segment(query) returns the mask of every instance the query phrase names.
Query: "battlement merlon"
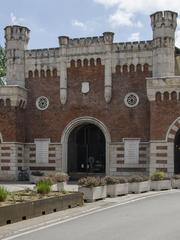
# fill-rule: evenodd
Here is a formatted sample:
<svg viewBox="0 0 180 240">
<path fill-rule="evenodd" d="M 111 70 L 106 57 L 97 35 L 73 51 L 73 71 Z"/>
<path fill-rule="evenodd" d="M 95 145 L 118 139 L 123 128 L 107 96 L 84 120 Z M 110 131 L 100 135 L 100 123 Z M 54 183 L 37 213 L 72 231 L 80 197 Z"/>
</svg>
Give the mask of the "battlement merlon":
<svg viewBox="0 0 180 240">
<path fill-rule="evenodd" d="M 96 54 L 101 54 L 105 52 L 105 49 L 103 45 L 88 45 L 86 44 L 85 46 L 81 44 L 69 45 L 71 44 L 65 45 L 67 44 L 62 45 L 61 43 L 60 48 L 54 48 L 34 49 L 26 50 L 25 53 L 25 58 L 30 59 L 43 59 L 52 57 L 56 58 L 61 56 L 60 55 L 59 49 L 63 46 L 67 46 L 67 56 L 74 57 L 75 57 L 76 54 L 78 58 L 80 56 L 78 55 L 87 56 L 88 53 L 90 56 Z M 112 53 L 123 52 L 131 52 L 148 51 L 152 51 L 152 40 L 148 41 L 130 42 L 125 42 L 113 43 L 112 46 Z M 65 38 L 60 40 L 65 43 L 68 40 L 64 39 L 69 37 L 62 37 Z M 94 51 L 94 48 L 90 48 L 94 46 L 98 46 Z"/>
<path fill-rule="evenodd" d="M 104 31 L 103 36 L 99 36 L 83 38 L 74 38 L 72 39 L 67 36 L 60 36 L 59 39 L 59 44 L 60 46 L 73 47 L 84 47 L 94 45 L 111 44 L 113 44 L 114 34 L 113 32 L 105 32 Z"/>
<path fill-rule="evenodd" d="M 4 29 L 5 33 L 6 47 L 7 51 L 9 49 L 26 50 L 29 41 L 29 37 L 30 31 L 27 27 L 17 25 L 13 25 L 11 26 L 6 26 Z"/>
<path fill-rule="evenodd" d="M 174 39 L 175 32 L 177 25 L 177 21 L 178 13 L 171 11 L 160 11 L 155 13 L 151 15 L 150 14 L 151 21 L 151 25 L 153 32 L 153 39 L 160 37 L 170 37 Z"/>
</svg>

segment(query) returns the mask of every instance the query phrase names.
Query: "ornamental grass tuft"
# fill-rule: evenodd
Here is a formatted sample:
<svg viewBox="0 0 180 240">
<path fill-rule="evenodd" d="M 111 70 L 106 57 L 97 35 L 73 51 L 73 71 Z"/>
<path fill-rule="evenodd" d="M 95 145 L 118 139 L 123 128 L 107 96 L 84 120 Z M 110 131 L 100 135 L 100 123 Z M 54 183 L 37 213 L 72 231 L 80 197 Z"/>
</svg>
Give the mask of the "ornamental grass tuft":
<svg viewBox="0 0 180 240">
<path fill-rule="evenodd" d="M 1 202 L 5 201 L 9 193 L 6 188 L 0 186 L 0 202 Z"/>
<path fill-rule="evenodd" d="M 48 194 L 49 193 L 51 189 L 51 184 L 52 186 L 51 182 L 45 179 L 40 181 L 36 184 L 36 187 L 37 193 L 44 194 Z"/>
</svg>

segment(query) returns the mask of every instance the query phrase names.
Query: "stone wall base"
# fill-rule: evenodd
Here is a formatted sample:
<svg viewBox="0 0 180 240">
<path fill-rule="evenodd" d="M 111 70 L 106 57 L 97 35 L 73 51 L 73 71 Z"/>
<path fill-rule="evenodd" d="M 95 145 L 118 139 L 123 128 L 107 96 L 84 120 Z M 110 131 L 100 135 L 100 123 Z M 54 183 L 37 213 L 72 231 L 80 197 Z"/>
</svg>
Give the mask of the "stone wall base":
<svg viewBox="0 0 180 240">
<path fill-rule="evenodd" d="M 124 142 L 109 143 L 109 164 L 106 165 L 109 166 L 108 173 L 113 176 L 117 176 L 124 175 L 122 176 L 133 175 L 150 175 L 157 170 L 161 170 L 165 172 L 171 177 L 174 173 L 174 143 L 170 142 L 166 142 L 162 140 L 160 141 L 140 142 L 139 147 L 139 158 L 138 162 L 134 163 L 127 162 L 125 158 L 125 149 Z M 36 145 L 32 143 L 22 144 L 24 143 L 0 143 L 0 181 L 13 181 L 18 180 L 18 175 L 19 171 L 23 170 L 27 170 L 29 173 L 33 171 L 42 171 L 46 173 L 51 173 L 55 171 L 62 171 L 62 145 L 59 143 L 50 143 L 48 151 L 48 162 L 38 162 L 38 159 L 36 159 Z"/>
</svg>

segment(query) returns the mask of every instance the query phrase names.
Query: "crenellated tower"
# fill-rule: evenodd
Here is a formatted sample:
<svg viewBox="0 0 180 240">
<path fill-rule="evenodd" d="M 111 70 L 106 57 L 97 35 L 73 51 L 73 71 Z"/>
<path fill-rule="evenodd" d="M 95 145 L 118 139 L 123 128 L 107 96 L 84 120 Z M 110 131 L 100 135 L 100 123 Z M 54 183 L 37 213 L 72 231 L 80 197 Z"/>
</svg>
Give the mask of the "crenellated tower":
<svg viewBox="0 0 180 240">
<path fill-rule="evenodd" d="M 168 11 L 163 11 L 165 12 L 160 11 L 155 13 L 150 16 L 151 18 L 151 24 L 153 32 L 153 77 L 159 77 L 174 76 L 175 70 L 175 58 L 174 54 L 175 46 L 175 32 L 177 24 L 177 18 L 178 14 L 176 12 Z"/>
<path fill-rule="evenodd" d="M 7 84 L 10 85 L 17 85 L 21 87 L 25 87 L 25 70 L 24 72 L 25 66 L 25 57 L 24 50 L 26 50 L 28 45 L 29 38 L 29 34 L 30 30 L 26 27 L 20 26 L 13 25 L 15 26 L 8 26 L 4 29 L 5 31 L 6 48 L 7 68 Z"/>
</svg>

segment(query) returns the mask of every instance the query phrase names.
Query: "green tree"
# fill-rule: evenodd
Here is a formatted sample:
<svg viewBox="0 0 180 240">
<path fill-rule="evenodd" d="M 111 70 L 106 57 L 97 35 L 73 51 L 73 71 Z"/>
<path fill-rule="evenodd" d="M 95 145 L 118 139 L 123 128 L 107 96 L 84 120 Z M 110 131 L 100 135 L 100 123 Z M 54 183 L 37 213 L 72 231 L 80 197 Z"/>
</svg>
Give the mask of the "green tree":
<svg viewBox="0 0 180 240">
<path fill-rule="evenodd" d="M 4 81 L 6 80 L 3 78 L 6 74 L 6 62 L 5 53 L 4 49 L 0 46 L 0 85 L 4 85 L 6 83 Z"/>
</svg>

